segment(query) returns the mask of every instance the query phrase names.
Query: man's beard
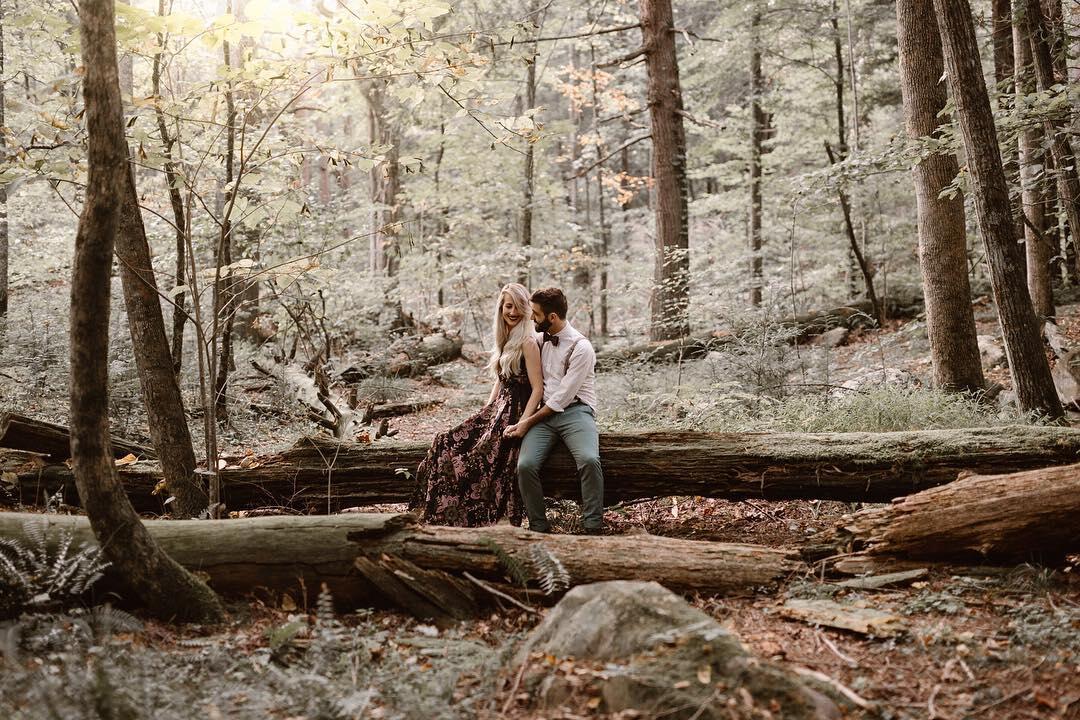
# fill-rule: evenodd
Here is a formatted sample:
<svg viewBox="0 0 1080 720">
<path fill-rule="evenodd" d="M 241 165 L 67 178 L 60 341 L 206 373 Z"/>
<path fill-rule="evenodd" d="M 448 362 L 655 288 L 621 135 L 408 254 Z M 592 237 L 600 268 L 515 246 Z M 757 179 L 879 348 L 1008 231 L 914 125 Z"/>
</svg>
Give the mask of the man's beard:
<svg viewBox="0 0 1080 720">
<path fill-rule="evenodd" d="M 552 326 L 551 320 L 545 317 L 543 321 L 539 322 L 534 321 L 534 325 L 537 332 L 546 333 Z"/>
</svg>

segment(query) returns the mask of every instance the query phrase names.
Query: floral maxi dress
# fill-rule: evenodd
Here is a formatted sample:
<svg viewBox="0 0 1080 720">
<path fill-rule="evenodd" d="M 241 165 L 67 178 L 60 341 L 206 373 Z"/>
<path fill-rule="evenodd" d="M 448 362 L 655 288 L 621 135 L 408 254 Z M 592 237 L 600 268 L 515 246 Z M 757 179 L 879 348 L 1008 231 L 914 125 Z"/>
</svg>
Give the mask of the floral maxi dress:
<svg viewBox="0 0 1080 720">
<path fill-rule="evenodd" d="M 432 524 L 473 527 L 493 524 L 506 516 L 514 526 L 521 525 L 523 508 L 517 484 L 517 463 L 521 440 L 504 437 L 504 430 L 520 418 L 531 393 L 531 387 L 522 362 L 516 374 L 500 377 L 501 389 L 495 400 L 459 425 L 439 434 L 418 469 L 416 491 L 409 505 L 410 511 L 419 512 L 423 521 Z"/>
</svg>

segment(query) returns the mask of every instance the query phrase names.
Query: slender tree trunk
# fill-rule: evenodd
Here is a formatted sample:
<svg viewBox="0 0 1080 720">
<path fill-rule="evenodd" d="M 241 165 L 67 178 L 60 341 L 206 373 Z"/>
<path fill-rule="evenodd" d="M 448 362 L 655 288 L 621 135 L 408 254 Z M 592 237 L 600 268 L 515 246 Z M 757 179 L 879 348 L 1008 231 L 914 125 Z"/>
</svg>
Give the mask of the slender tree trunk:
<svg viewBox="0 0 1080 720">
<path fill-rule="evenodd" d="M 175 246 L 176 258 L 173 282 L 174 288 L 185 285 L 186 243 L 185 237 L 187 222 L 183 199 L 180 190 L 181 181 L 172 154 L 173 143 L 165 114 L 161 106 L 161 90 L 162 56 L 164 50 L 165 34 L 158 33 L 158 41 L 163 50 L 154 55 L 151 74 L 152 94 L 157 101 L 154 106 L 157 125 L 165 158 L 164 172 L 175 228 Z M 186 321 L 186 293 L 178 292 L 173 295 L 171 350 L 173 372 L 179 376 L 182 365 L 184 332 Z M 158 16 L 166 15 L 166 0 L 159 0 Z"/>
<path fill-rule="evenodd" d="M 233 335 L 235 295 L 234 286 L 237 280 L 231 271 L 224 271 L 233 263 L 233 231 L 231 219 L 227 216 L 222 219 L 218 248 L 215 261 L 220 272 L 226 272 L 225 276 L 219 280 L 215 288 L 215 324 L 221 323 L 220 342 L 216 364 L 216 372 L 212 373 L 215 380 L 215 416 L 218 422 L 224 424 L 228 418 L 227 397 L 229 373 L 233 365 Z M 232 79 L 228 79 L 225 92 L 226 114 L 225 185 L 226 189 L 224 205 L 229 208 L 235 189 L 236 121 L 237 117 Z M 227 71 L 231 71 L 234 64 L 231 45 L 226 39 L 222 45 L 223 61 Z M 233 0 L 226 0 L 226 14 L 233 13 Z"/>
<path fill-rule="evenodd" d="M 992 288 L 1018 404 L 1024 412 L 1037 412 L 1052 419 L 1060 419 L 1064 415 L 1042 346 L 1040 329 L 1026 286 L 1022 252 L 1013 237 L 1014 226 L 989 98 L 984 81 L 971 11 L 967 0 L 934 0 L 943 50 L 948 86 L 955 105 L 966 154 L 973 198 L 986 250 Z"/>
<path fill-rule="evenodd" d="M 765 119 L 761 104 L 763 89 L 760 28 L 761 14 L 759 6 L 755 4 L 751 21 L 750 92 L 750 152 L 749 175 L 750 190 L 749 245 L 751 270 L 749 302 L 751 306 L 757 307 L 761 305 L 763 286 L 762 224 L 762 149 Z"/>
<path fill-rule="evenodd" d="M 599 273 L 599 310 L 600 314 L 599 329 L 600 336 L 607 337 L 609 332 L 608 319 L 608 258 L 610 242 L 610 231 L 606 211 L 603 162 L 597 165 L 597 196 L 598 218 L 600 232 Z M 593 134 L 595 139 L 595 150 L 598 160 L 605 156 L 599 125 L 599 114 L 600 102 L 597 75 L 598 70 L 595 58 L 595 48 L 590 44 L 592 83 Z"/>
<path fill-rule="evenodd" d="M 117 68 L 113 0 L 82 0 L 79 6 L 88 146 L 89 181 L 77 235 L 71 294 L 71 410 L 72 460 L 79 494 L 93 530 L 105 554 L 132 592 L 160 617 L 206 622 L 222 621 L 225 612 L 213 592 L 164 553 L 143 526 L 119 484 L 111 452 L 108 422 L 108 363 L 110 287 L 113 241 L 120 227 L 120 214 L 129 175 Z"/>
<path fill-rule="evenodd" d="M 1044 131 L 1050 139 L 1050 150 L 1056 170 L 1058 196 L 1066 217 L 1070 235 L 1073 239 L 1080 238 L 1080 179 L 1066 128 L 1058 126 L 1053 119 L 1047 118 L 1044 122 Z M 1025 0 L 1024 12 L 1018 14 L 1017 23 L 1022 25 L 1022 31 L 1030 40 L 1037 88 L 1041 92 L 1047 92 L 1056 82 L 1051 45 L 1053 37 L 1049 24 L 1044 17 L 1038 0 Z M 1080 271 L 1079 264 L 1074 271 Z"/>
<path fill-rule="evenodd" d="M 1012 90 L 1014 79 L 1014 54 L 1012 21 L 1011 0 L 992 0 L 992 38 L 995 80 L 999 91 L 1008 92 Z"/>
<path fill-rule="evenodd" d="M 531 247 L 533 243 L 533 210 L 535 187 L 535 143 L 528 142 L 525 150 L 524 169 L 524 185 L 521 216 L 521 231 L 522 261 L 518 274 L 518 281 L 522 284 L 528 286 L 530 277 Z M 534 108 L 536 104 L 536 79 L 537 44 L 533 43 L 531 56 L 527 62 L 525 89 L 526 93 L 525 104 L 528 109 Z M 535 3 L 531 8 L 533 12 L 537 9 Z M 538 26 L 535 31 L 539 33 L 540 28 Z"/>
<path fill-rule="evenodd" d="M 7 206 L 7 187 L 0 187 L 0 338 L 1 340 L 8 309 L 9 247 L 9 232 Z M 4 15 L 3 0 L 0 0 L 0 78 L 4 77 L 5 55 L 4 30 Z M 0 128 L 5 125 L 4 105 L 5 99 L 4 85 L 0 81 Z M 6 138 L 0 133 L 0 159 L 6 159 Z"/>
<path fill-rule="evenodd" d="M 444 285 L 444 271 L 443 267 L 444 259 L 442 250 L 448 230 L 448 224 L 447 219 L 449 208 L 444 202 L 441 194 L 440 173 L 445 151 L 445 123 L 440 123 L 440 144 L 437 152 L 433 177 L 434 181 L 436 201 L 439 205 L 439 219 L 437 227 L 438 243 L 435 260 L 437 279 L 437 304 L 440 309 L 445 306 Z"/>
<path fill-rule="evenodd" d="M 985 387 L 973 315 L 967 264 L 964 202 L 962 196 L 940 197 L 941 190 L 952 182 L 959 170 L 954 154 L 932 154 L 911 168 L 916 194 L 920 268 L 922 273 L 934 382 L 937 387 L 962 391 L 976 391 Z M 933 16 L 933 0 L 896 0 L 900 77 L 908 138 L 938 137 L 943 120 L 939 116 L 947 104 L 946 88 L 939 81 L 943 73 L 942 47 Z"/>
<path fill-rule="evenodd" d="M 1046 232 L 1045 197 L 1038 178 L 1045 160 L 1045 153 L 1042 147 L 1043 134 L 1041 126 L 1031 125 L 1018 131 L 1019 169 L 1022 192 L 1022 218 L 1027 218 L 1024 227 L 1028 289 L 1036 314 L 1045 318 L 1053 318 L 1055 313 L 1053 291 L 1051 279 L 1051 259 L 1054 253 Z M 1013 28 L 1014 36 L 1016 104 L 1018 108 L 1027 102 L 1025 98 L 1034 91 L 1031 45 L 1023 24 L 1015 24 Z"/>
<path fill-rule="evenodd" d="M 653 149 L 652 170 L 656 191 L 656 265 L 650 336 L 653 340 L 675 339 L 689 334 L 689 257 L 687 163 L 685 132 L 683 125 L 683 106 L 677 59 L 671 0 L 640 0 L 640 11 L 648 81 L 648 106 L 650 111 Z"/>
<path fill-rule="evenodd" d="M 177 377 L 173 370 L 172 360 L 147 239 L 138 203 L 133 173 L 129 173 L 128 181 L 124 184 L 115 252 L 119 261 L 130 332 L 152 439 L 163 470 L 169 493 L 176 498 L 173 511 L 177 517 L 194 517 L 207 507 L 207 495 L 195 481 L 196 460 Z"/>
</svg>

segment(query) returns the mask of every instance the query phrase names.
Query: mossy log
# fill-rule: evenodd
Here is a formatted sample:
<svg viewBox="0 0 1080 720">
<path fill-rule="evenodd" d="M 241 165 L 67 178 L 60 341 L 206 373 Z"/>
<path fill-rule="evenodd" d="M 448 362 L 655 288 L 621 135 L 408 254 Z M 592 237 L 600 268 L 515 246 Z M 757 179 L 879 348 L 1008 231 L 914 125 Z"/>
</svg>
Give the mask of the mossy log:
<svg viewBox="0 0 1080 720">
<path fill-rule="evenodd" d="M 240 597 L 266 587 L 275 593 L 317 592 L 324 581 L 338 601 L 347 605 L 385 603 L 355 567 L 356 558 L 395 558 L 423 569 L 456 575 L 466 572 L 478 578 L 505 583 L 502 555 L 527 568 L 527 552 L 540 543 L 564 564 L 573 585 L 616 579 L 656 580 L 675 592 L 724 594 L 773 585 L 805 567 L 792 551 L 749 545 L 692 541 L 647 535 L 603 536 L 542 535 L 504 525 L 481 528 L 452 528 L 417 525 L 411 515 L 349 513 L 329 516 L 282 516 L 214 521 L 145 521 L 146 527 L 162 549 L 188 569 L 205 574 L 212 588 L 224 595 Z M 21 537 L 23 524 L 30 520 L 49 522 L 50 534 L 69 527 L 81 543 L 96 543 L 85 517 L 0 512 L 0 537 Z"/>
<path fill-rule="evenodd" d="M 641 498 L 682 495 L 732 499 L 812 499 L 883 502 L 953 481 L 960 472 L 1010 472 L 1075 462 L 1080 458 L 1080 429 L 1017 426 L 1005 427 L 878 433 L 650 433 L 603 434 L 600 443 L 607 505 Z M 338 444 L 330 440 L 309 438 L 283 453 L 246 460 L 245 467 L 229 467 L 221 471 L 224 499 L 230 510 L 280 505 L 306 512 L 337 512 L 344 508 L 407 501 L 413 492 L 415 470 L 429 448 L 427 443 L 385 441 L 363 444 Z M 54 464 L 13 469 L 25 504 L 55 492 L 64 482 L 74 488 L 67 466 Z M 138 510 L 162 513 L 162 498 L 149 495 L 159 476 L 154 463 L 136 463 L 120 469 L 120 477 Z M 552 497 L 580 498 L 580 489 L 572 459 L 562 446 L 553 453 L 545 470 L 545 491 Z M 78 502 L 72 491 L 64 494 L 70 505 Z"/>
<path fill-rule="evenodd" d="M 40 420 L 13 413 L 0 413 L 0 448 L 20 450 L 36 453 L 61 461 L 70 457 L 70 432 L 67 426 Z M 113 436 L 112 445 L 114 455 L 119 458 L 129 454 L 144 458 L 156 457 L 151 447 Z"/>
<path fill-rule="evenodd" d="M 1059 562 L 1068 553 L 1080 551 L 1080 464 L 998 475 L 970 475 L 950 484 L 907 496 L 886 507 L 865 510 L 846 517 L 828 537 L 827 545 L 840 552 L 857 552 L 837 563 L 838 570 L 857 572 L 884 565 L 892 567 L 895 561 L 949 561 L 975 563 Z"/>
</svg>

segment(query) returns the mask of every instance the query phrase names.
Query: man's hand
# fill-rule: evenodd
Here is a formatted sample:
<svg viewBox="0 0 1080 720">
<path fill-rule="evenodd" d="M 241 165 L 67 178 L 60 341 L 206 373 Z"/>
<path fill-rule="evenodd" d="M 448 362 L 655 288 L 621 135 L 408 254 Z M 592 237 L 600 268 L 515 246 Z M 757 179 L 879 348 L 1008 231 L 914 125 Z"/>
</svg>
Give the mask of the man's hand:
<svg viewBox="0 0 1080 720">
<path fill-rule="evenodd" d="M 508 426 L 504 432 L 504 436 L 510 438 L 523 438 L 527 433 L 529 428 L 527 424 L 528 423 L 521 422 Z"/>
</svg>

